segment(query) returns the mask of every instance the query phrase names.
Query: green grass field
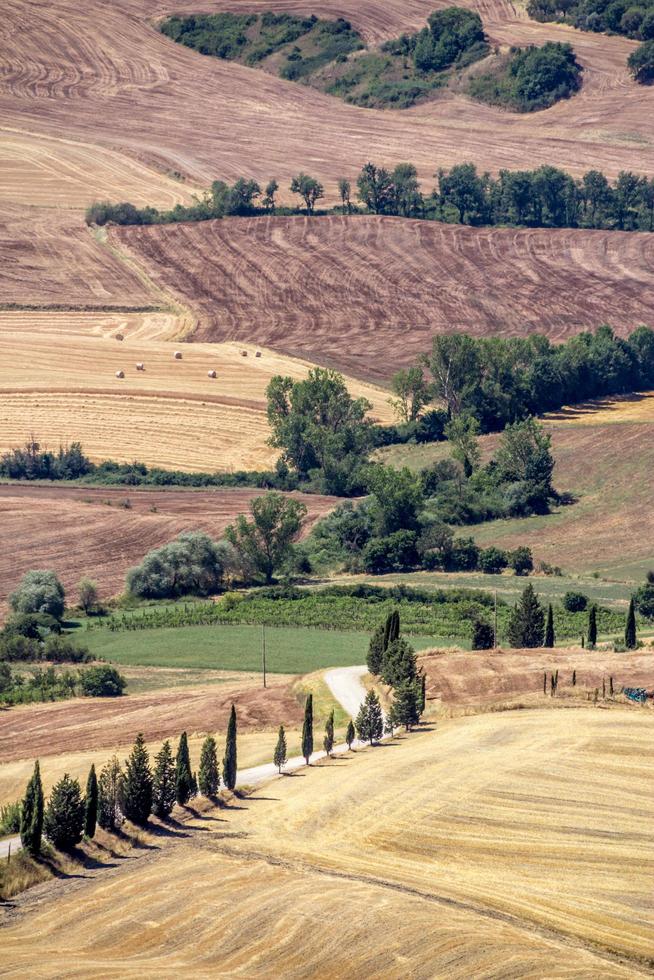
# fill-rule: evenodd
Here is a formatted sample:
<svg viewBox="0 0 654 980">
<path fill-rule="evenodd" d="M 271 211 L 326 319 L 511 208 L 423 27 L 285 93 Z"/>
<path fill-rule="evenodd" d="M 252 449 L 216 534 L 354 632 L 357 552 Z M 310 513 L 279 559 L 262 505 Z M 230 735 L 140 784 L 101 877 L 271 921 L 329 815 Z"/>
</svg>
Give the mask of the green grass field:
<svg viewBox="0 0 654 980">
<path fill-rule="evenodd" d="M 193 626 L 122 632 L 99 630 L 79 633 L 78 638 L 95 656 L 119 664 L 164 667 L 174 667 L 253 671 L 261 671 L 261 626 L 230 626 L 222 625 Z M 266 627 L 266 667 L 270 673 L 302 674 L 331 667 L 364 664 L 370 637 L 368 633 L 302 628 L 276 628 Z M 411 636 L 410 641 L 417 650 L 435 646 L 464 645 L 449 638 Z"/>
</svg>

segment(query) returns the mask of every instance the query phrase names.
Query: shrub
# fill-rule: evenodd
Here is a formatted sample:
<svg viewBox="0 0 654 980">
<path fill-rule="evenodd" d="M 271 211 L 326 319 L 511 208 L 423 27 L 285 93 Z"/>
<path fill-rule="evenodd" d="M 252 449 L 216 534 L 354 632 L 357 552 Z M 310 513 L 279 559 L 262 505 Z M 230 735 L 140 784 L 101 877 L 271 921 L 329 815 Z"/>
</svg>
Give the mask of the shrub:
<svg viewBox="0 0 654 980">
<path fill-rule="evenodd" d="M 634 602 L 636 610 L 643 616 L 649 619 L 654 619 L 654 585 L 648 579 L 648 583 L 639 588 L 634 595 Z"/>
<path fill-rule="evenodd" d="M 43 651 L 43 659 L 50 662 L 57 663 L 85 663 L 92 659 L 87 648 L 76 644 L 66 637 L 57 635 L 47 637 Z"/>
<path fill-rule="evenodd" d="M 23 577 L 17 589 L 10 597 L 9 601 L 14 612 L 23 613 L 46 613 L 59 620 L 63 617 L 65 606 L 65 595 L 64 588 L 54 572 L 45 570 L 34 570 L 26 573 Z"/>
<path fill-rule="evenodd" d="M 563 607 L 569 612 L 577 612 L 586 611 L 588 604 L 588 597 L 582 593 L 570 590 L 566 592 L 563 598 Z"/>
<path fill-rule="evenodd" d="M 654 40 L 648 40 L 629 55 L 627 64 L 630 71 L 635 80 L 641 84 L 652 84 L 654 81 Z"/>
<path fill-rule="evenodd" d="M 26 637 L 19 634 L 14 635 L 10 634 L 5 636 L 0 636 L 0 660 L 12 662 L 23 661 L 35 661 L 40 659 L 41 655 L 41 646 L 38 640 Z"/>
<path fill-rule="evenodd" d="M 124 677 L 114 667 L 107 665 L 99 665 L 80 672 L 80 685 L 83 695 L 93 697 L 113 697 L 122 695 L 127 683 Z"/>
<path fill-rule="evenodd" d="M 204 532 L 184 532 L 173 541 L 147 554 L 140 565 L 130 570 L 127 576 L 128 593 L 145 598 L 173 598 L 189 594 L 204 596 L 218 592 L 222 585 L 224 573 L 230 551 L 226 544 L 213 542 Z"/>
<path fill-rule="evenodd" d="M 494 547 L 480 550 L 479 559 L 479 567 L 482 572 L 489 574 L 499 574 L 508 564 L 508 556 L 504 550 Z"/>
<path fill-rule="evenodd" d="M 509 554 L 509 563 L 516 576 L 524 576 L 529 574 L 534 568 L 533 558 L 531 550 L 525 546 L 520 546 Z"/>
<path fill-rule="evenodd" d="M 21 805 L 20 801 L 16 801 L 0 807 L 0 836 L 7 835 L 18 834 L 20 830 L 21 820 Z"/>
<path fill-rule="evenodd" d="M 477 620 L 473 623 L 472 640 L 472 650 L 492 649 L 495 644 L 494 629 L 490 624 L 482 620 Z"/>
<path fill-rule="evenodd" d="M 417 541 L 417 534 L 413 531 L 398 531 L 384 537 L 376 538 L 369 542 L 364 549 L 362 557 L 365 571 L 371 574 L 381 574 L 393 571 L 401 571 L 412 567 L 418 562 Z"/>
</svg>

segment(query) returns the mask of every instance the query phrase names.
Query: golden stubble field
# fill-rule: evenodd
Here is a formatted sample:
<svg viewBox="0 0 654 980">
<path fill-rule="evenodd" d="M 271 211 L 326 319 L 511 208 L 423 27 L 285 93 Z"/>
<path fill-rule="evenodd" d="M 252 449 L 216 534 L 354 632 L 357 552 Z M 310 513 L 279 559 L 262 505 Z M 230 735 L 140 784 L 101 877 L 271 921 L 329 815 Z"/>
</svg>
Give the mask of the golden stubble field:
<svg viewBox="0 0 654 980">
<path fill-rule="evenodd" d="M 115 869 L 36 888 L 3 913 L 3 975 L 15 977 L 170 975 L 190 971 L 194 976 L 377 977 L 630 977 L 648 974 L 641 961 L 651 954 L 652 912 L 654 761 L 646 746 L 653 744 L 654 720 L 650 711 L 586 708 L 493 713 L 443 722 L 439 727 L 269 784 L 232 809 L 222 809 L 186 824 L 189 835 Z"/>
</svg>

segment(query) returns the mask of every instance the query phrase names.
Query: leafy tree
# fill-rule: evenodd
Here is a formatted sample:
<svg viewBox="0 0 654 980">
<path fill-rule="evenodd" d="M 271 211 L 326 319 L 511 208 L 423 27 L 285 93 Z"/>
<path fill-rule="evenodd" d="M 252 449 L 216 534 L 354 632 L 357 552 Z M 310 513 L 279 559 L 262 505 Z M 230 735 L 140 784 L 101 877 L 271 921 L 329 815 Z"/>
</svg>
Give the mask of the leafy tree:
<svg viewBox="0 0 654 980">
<path fill-rule="evenodd" d="M 394 722 L 398 725 L 404 725 L 407 732 L 419 722 L 419 712 L 416 685 L 414 681 L 409 680 L 405 680 L 394 690 L 394 698 L 392 708 Z"/>
<path fill-rule="evenodd" d="M 176 799 L 177 784 L 176 777 L 176 769 L 169 740 L 165 740 L 161 748 L 154 758 L 152 809 L 153 814 L 161 819 L 167 819 L 172 812 Z"/>
<path fill-rule="evenodd" d="M 480 619 L 476 619 L 473 623 L 472 640 L 472 650 L 492 649 L 495 645 L 495 640 L 493 627 L 488 623 Z"/>
<path fill-rule="evenodd" d="M 391 381 L 391 389 L 395 397 L 389 400 L 399 421 L 405 423 L 413 422 L 417 419 L 423 409 L 431 399 L 431 389 L 424 376 L 422 368 L 418 367 L 414 367 L 396 372 Z"/>
<path fill-rule="evenodd" d="M 400 163 L 395 168 L 392 175 L 393 195 L 393 212 L 404 217 L 410 217 L 421 212 L 423 201 L 417 177 L 417 171 L 414 165 L 409 163 Z"/>
<path fill-rule="evenodd" d="M 92 840 L 95 835 L 98 811 L 98 783 L 94 764 L 92 764 L 87 779 L 84 803 L 84 836 Z"/>
<path fill-rule="evenodd" d="M 503 433 L 494 459 L 496 466 L 497 477 L 504 483 L 521 483 L 530 485 L 530 506 L 536 513 L 546 513 L 548 509 L 548 501 L 554 494 L 551 480 L 554 466 L 554 460 L 551 453 L 551 438 L 534 418 L 530 418 L 508 425 Z"/>
<path fill-rule="evenodd" d="M 227 732 L 225 752 L 223 763 L 223 783 L 228 790 L 233 791 L 236 785 L 237 773 L 237 719 L 235 706 L 232 703 Z"/>
<path fill-rule="evenodd" d="M 79 782 L 65 774 L 61 780 L 53 787 L 44 815 L 44 833 L 57 850 L 70 851 L 82 840 L 84 829 L 85 808 L 81 793 Z"/>
<path fill-rule="evenodd" d="M 379 168 L 370 162 L 365 164 L 357 180 L 358 194 L 359 199 L 373 214 L 381 214 L 388 213 L 392 208 L 394 189 L 392 175 L 384 168 Z"/>
<path fill-rule="evenodd" d="M 293 543 L 299 535 L 307 509 L 303 503 L 276 492 L 270 492 L 264 496 L 257 497 L 250 501 L 251 522 L 240 514 L 235 524 L 228 527 L 225 532 L 225 536 L 241 557 L 245 567 L 254 573 L 263 577 L 268 584 L 272 583 L 274 573 L 293 553 Z"/>
<path fill-rule="evenodd" d="M 153 779 L 143 735 L 139 733 L 136 738 L 132 751 L 125 764 L 122 807 L 125 817 L 140 826 L 145 826 L 152 812 L 153 794 Z"/>
<path fill-rule="evenodd" d="M 479 566 L 480 570 L 487 574 L 499 574 L 508 564 L 508 557 L 506 552 L 501 549 L 492 546 L 481 550 L 479 556 Z"/>
<path fill-rule="evenodd" d="M 80 580 L 78 587 L 79 603 L 85 614 L 88 615 L 98 606 L 98 596 L 97 583 L 86 577 Z"/>
<path fill-rule="evenodd" d="M 509 641 L 513 647 L 519 648 L 524 647 L 531 648 L 543 646 L 545 618 L 542 608 L 532 585 L 528 584 L 525 588 L 519 601 L 514 607 L 510 615 L 507 632 Z"/>
<path fill-rule="evenodd" d="M 481 452 L 477 438 L 480 430 L 479 423 L 471 414 L 462 413 L 453 417 L 445 428 L 445 434 L 452 447 L 451 452 L 454 459 L 461 464 L 466 478 L 470 478 L 479 465 L 481 458 Z"/>
<path fill-rule="evenodd" d="M 25 573 L 16 591 L 10 595 L 9 602 L 14 612 L 23 613 L 46 613 L 58 619 L 62 618 L 65 607 L 65 595 L 64 588 L 53 571 L 34 570 Z"/>
<path fill-rule="evenodd" d="M 212 798 L 216 796 L 219 788 L 220 779 L 217 755 L 217 748 L 215 739 L 211 736 L 207 736 L 202 745 L 200 760 L 199 777 L 198 783 L 200 792 L 206 797 Z"/>
<path fill-rule="evenodd" d="M 348 723 L 346 734 L 346 743 L 349 751 L 350 750 L 355 739 L 355 730 L 353 722 L 351 718 Z"/>
<path fill-rule="evenodd" d="M 80 685 L 83 695 L 91 697 L 113 697 L 122 695 L 127 683 L 124 677 L 119 673 L 117 669 L 109 665 L 99 665 L 80 671 Z"/>
<path fill-rule="evenodd" d="M 625 645 L 627 649 L 636 649 L 637 645 L 637 635 L 634 600 L 633 597 L 630 601 L 626 622 L 625 631 Z"/>
<path fill-rule="evenodd" d="M 643 616 L 649 619 L 654 619 L 654 585 L 649 581 L 637 589 L 634 595 L 634 604 L 637 611 Z"/>
<path fill-rule="evenodd" d="M 276 204 L 275 197 L 276 194 L 279 189 L 279 185 L 276 179 L 272 178 L 267 184 L 264 192 L 264 196 L 262 200 L 262 204 L 266 210 L 273 214 L 275 213 Z"/>
<path fill-rule="evenodd" d="M 356 727 L 359 737 L 363 741 L 369 741 L 370 745 L 379 740 L 383 734 L 383 716 L 379 699 L 376 693 L 371 690 L 367 694 L 358 714 L 356 721 Z"/>
<path fill-rule="evenodd" d="M 417 536 L 416 531 L 398 531 L 384 537 L 376 538 L 370 541 L 362 551 L 362 562 L 365 571 L 371 574 L 381 574 L 393 571 L 403 571 L 411 568 L 418 563 Z"/>
<path fill-rule="evenodd" d="M 313 697 L 310 692 L 305 703 L 305 712 L 302 733 L 302 754 L 308 766 L 310 763 L 310 758 L 313 752 Z"/>
<path fill-rule="evenodd" d="M 563 601 L 564 608 L 569 612 L 578 612 L 586 610 L 588 603 L 588 597 L 584 594 L 576 591 L 570 590 L 564 594 Z"/>
<path fill-rule="evenodd" d="M 259 185 L 256 181 L 239 178 L 228 191 L 223 200 L 223 212 L 225 216 L 248 215 L 254 213 L 255 209 L 254 200 L 261 195 L 261 189 Z"/>
<path fill-rule="evenodd" d="M 641 44 L 636 50 L 632 51 L 627 60 L 628 68 L 635 80 L 641 84 L 651 84 L 654 80 L 654 40 L 650 39 Z"/>
<path fill-rule="evenodd" d="M 531 549 L 525 546 L 520 546 L 509 554 L 509 563 L 516 576 L 524 576 L 534 569 L 533 558 Z"/>
<path fill-rule="evenodd" d="M 340 178 L 338 181 L 338 190 L 341 201 L 341 205 L 343 214 L 347 213 L 350 214 L 352 209 L 351 202 L 351 182 L 344 178 Z"/>
<path fill-rule="evenodd" d="M 544 647 L 549 648 L 553 648 L 555 644 L 555 636 L 553 618 L 553 609 L 551 603 L 548 606 L 547 618 L 545 630 Z"/>
<path fill-rule="evenodd" d="M 207 596 L 220 591 L 231 551 L 225 543 L 215 542 L 203 531 L 183 532 L 173 541 L 148 553 L 139 566 L 131 569 L 127 575 L 127 589 L 131 594 L 145 598 L 173 598 L 185 595 Z"/>
<path fill-rule="evenodd" d="M 28 782 L 25 795 L 21 807 L 20 834 L 22 846 L 30 856 L 36 857 L 40 854 L 43 830 L 44 812 L 44 802 L 39 763 L 37 759 L 35 763 L 33 774 Z"/>
<path fill-rule="evenodd" d="M 186 805 L 193 794 L 193 774 L 191 768 L 187 734 L 184 730 L 181 734 L 178 746 L 175 763 L 175 796 L 176 800 L 179 805 Z"/>
<path fill-rule="evenodd" d="M 442 207 L 450 206 L 456 210 L 460 224 L 477 224 L 484 218 L 486 204 L 486 189 L 484 180 L 478 176 L 475 165 L 470 162 L 453 166 L 449 172 L 438 170 L 438 177 L 440 198 Z"/>
<path fill-rule="evenodd" d="M 277 767 L 280 774 L 287 760 L 287 745 L 284 727 L 280 725 L 277 742 L 275 749 L 273 762 Z"/>
<path fill-rule="evenodd" d="M 324 751 L 325 751 L 328 757 L 331 756 L 334 744 L 334 711 L 332 710 L 329 715 L 325 727 L 325 734 L 323 742 Z"/>
<path fill-rule="evenodd" d="M 118 760 L 115 755 L 103 768 L 100 774 L 98 785 L 98 823 L 103 829 L 112 831 L 119 827 L 123 820 L 123 811 L 122 807 L 124 783 L 124 775 Z"/>
<path fill-rule="evenodd" d="M 380 536 L 388 536 L 401 531 L 417 531 L 420 525 L 419 516 L 424 504 L 420 484 L 408 468 L 396 469 L 391 467 L 375 465 L 370 467 L 368 475 L 368 486 L 373 498 L 371 512 L 376 530 Z"/>
<path fill-rule="evenodd" d="M 597 607 L 593 604 L 589 611 L 588 634 L 588 644 L 591 648 L 595 647 L 597 640 Z"/>
<path fill-rule="evenodd" d="M 324 186 L 317 180 L 304 173 L 301 173 L 292 178 L 290 188 L 291 192 L 300 195 L 305 203 L 307 215 L 313 215 L 316 202 L 320 199 L 324 198 Z"/>
</svg>

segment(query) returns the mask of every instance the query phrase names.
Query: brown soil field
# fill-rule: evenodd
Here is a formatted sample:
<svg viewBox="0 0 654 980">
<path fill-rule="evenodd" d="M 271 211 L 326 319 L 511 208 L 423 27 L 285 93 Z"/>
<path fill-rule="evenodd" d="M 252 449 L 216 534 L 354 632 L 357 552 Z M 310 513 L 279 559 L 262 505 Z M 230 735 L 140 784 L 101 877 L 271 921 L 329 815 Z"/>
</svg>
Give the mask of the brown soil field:
<svg viewBox="0 0 654 980">
<path fill-rule="evenodd" d="M 119 151 L 164 171 L 176 171 L 204 184 L 217 177 L 230 180 L 242 175 L 263 180 L 274 173 L 285 187 L 299 169 L 315 171 L 333 194 L 338 176 L 353 177 L 368 157 L 386 165 L 412 159 L 426 182 L 439 167 L 469 159 L 490 170 L 552 163 L 578 174 L 593 165 L 614 177 L 621 168 L 652 173 L 652 139 L 654 135 L 654 91 L 629 80 L 625 60 L 636 43 L 622 38 L 579 33 L 563 26 L 533 23 L 506 0 L 478 4 L 491 40 L 499 44 L 540 43 L 548 39 L 571 40 L 586 69 L 582 93 L 545 111 L 521 116 L 478 104 L 454 92 L 408 111 L 392 113 L 362 109 L 259 71 L 199 55 L 159 35 L 151 19 L 180 9 L 179 5 L 123 0 L 111 5 L 94 0 L 82 5 L 64 0 L 53 8 L 41 6 L 26 31 L 26 0 L 9 0 L 4 9 L 2 51 L 5 67 L 0 93 L 0 125 L 79 140 Z M 420 26 L 437 3 L 432 0 L 357 3 L 350 0 L 324 1 L 312 11 L 323 16 L 344 13 L 368 36 L 377 40 Z M 234 9 L 232 0 L 200 4 L 203 10 Z M 301 4 L 277 4 L 275 9 L 297 9 Z M 242 3 L 240 10 L 263 5 Z M 181 9 L 198 8 L 185 0 Z"/>
<path fill-rule="evenodd" d="M 0 525 L 2 529 L 0 556 L 0 605 L 4 603 L 25 572 L 34 568 L 54 569 L 72 596 L 81 577 L 87 575 L 97 581 L 102 596 L 108 597 L 122 590 L 126 571 L 141 560 L 148 550 L 163 545 L 185 530 L 202 530 L 217 538 L 239 513 L 247 512 L 249 500 L 265 491 L 249 490 L 160 490 L 44 487 L 14 484 L 0 486 Z M 337 503 L 336 498 L 313 495 L 295 495 L 306 503 L 308 511 L 306 530 Z M 124 505 L 127 498 L 132 506 L 128 510 Z"/>
<path fill-rule="evenodd" d="M 22 444 L 31 433 L 52 447 L 80 440 L 91 459 L 141 460 L 148 464 L 195 471 L 265 469 L 273 465 L 279 453 L 266 444 L 270 433 L 266 415 L 266 386 L 276 373 L 304 378 L 311 364 L 248 345 L 182 344 L 183 359 L 175 360 L 171 343 L 149 338 L 165 332 L 174 322 L 172 315 L 158 314 L 131 318 L 132 330 L 121 343 L 114 338 L 130 315 L 73 317 L 69 327 L 68 314 L 59 314 L 49 323 L 46 315 L 17 311 L 0 315 L 0 451 Z M 349 379 L 348 386 L 353 395 L 366 395 L 373 405 L 372 416 L 387 422 L 394 418 L 386 390 Z M 217 370 L 217 379 L 207 377 L 210 369 Z M 145 371 L 136 371 L 137 362 L 145 364 Z M 116 371 L 124 370 L 125 378 L 116 379 Z"/>
<path fill-rule="evenodd" d="M 19 897 L 3 912 L 4 975 L 31 977 L 174 974 L 309 977 L 500 977 L 613 978 L 649 975 L 641 960 L 650 955 L 654 765 L 642 746 L 651 741 L 654 718 L 649 711 L 576 709 L 495 713 L 454 720 L 377 749 L 363 751 L 271 784 L 238 804 L 186 822 L 188 837 L 178 836 L 113 869 L 84 872 L 75 881 L 57 881 Z"/>
<path fill-rule="evenodd" d="M 102 147 L 66 139 L 3 129 L 0 133 L 0 199 L 1 203 L 80 209 L 95 200 L 128 200 L 138 206 L 151 205 L 169 209 L 178 203 L 190 203 L 192 196 L 191 188 L 118 152 Z"/>
<path fill-rule="evenodd" d="M 421 221 L 370 216 L 362 217 L 232 219 L 192 224 L 114 229 L 112 236 L 138 263 L 143 263 L 153 281 L 192 308 L 199 321 L 192 339 L 210 341 L 236 338 L 261 343 L 365 376 L 386 377 L 428 349 L 435 332 L 461 330 L 478 335 L 522 335 L 537 330 L 556 340 L 609 321 L 622 333 L 643 322 L 654 325 L 654 235 L 580 230 L 475 229 Z"/>
<path fill-rule="evenodd" d="M 48 209 L 22 209 L 16 206 L 2 206 L 0 218 L 0 307 L 10 305 L 46 307 L 56 304 L 69 308 L 77 307 L 102 310 L 113 307 L 142 308 L 159 307 L 162 301 L 144 283 L 141 278 L 107 248 L 100 245 L 85 226 L 79 213 Z"/>
</svg>

